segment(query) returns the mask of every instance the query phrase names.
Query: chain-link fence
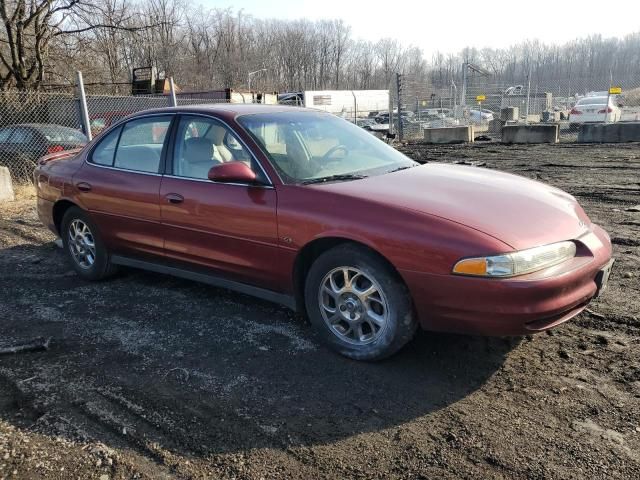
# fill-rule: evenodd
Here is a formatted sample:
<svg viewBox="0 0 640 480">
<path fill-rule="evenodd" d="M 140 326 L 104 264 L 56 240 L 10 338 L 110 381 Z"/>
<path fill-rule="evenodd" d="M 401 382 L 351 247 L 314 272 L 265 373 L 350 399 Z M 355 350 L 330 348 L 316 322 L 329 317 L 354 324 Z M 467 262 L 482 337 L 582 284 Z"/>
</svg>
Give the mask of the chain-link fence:
<svg viewBox="0 0 640 480">
<path fill-rule="evenodd" d="M 83 125 L 80 96 L 72 93 L 29 92 L 17 91 L 2 91 L 0 95 L 0 166 L 8 166 L 13 182 L 24 183 L 32 180 L 32 175 L 38 159 L 48 154 L 81 147 L 88 141 L 88 131 L 94 136 L 127 116 L 140 111 L 173 105 L 170 95 L 150 95 L 144 96 L 120 95 L 86 94 L 88 128 Z M 273 100 L 255 92 L 248 95 L 220 91 L 216 92 L 185 93 L 176 95 L 176 105 L 210 104 L 235 102 L 246 103 L 260 103 Z"/>
<path fill-rule="evenodd" d="M 562 78 L 555 81 L 538 81 L 534 78 L 526 78 L 520 83 L 509 83 L 495 80 L 489 72 L 475 65 L 465 64 L 462 82 L 451 80 L 438 86 L 427 83 L 424 79 L 406 75 L 398 75 L 392 85 L 393 100 L 400 106 L 395 125 L 403 140 L 418 140 L 423 138 L 425 129 L 430 128 L 472 125 L 476 136 L 499 140 L 502 126 L 512 124 L 558 124 L 560 142 L 574 142 L 579 140 L 579 134 L 583 125 L 595 123 L 640 122 L 640 70 L 634 75 L 629 75 L 618 81 L 614 77 Z"/>
<path fill-rule="evenodd" d="M 380 138 L 387 139 L 390 128 L 390 95 L 389 90 L 324 90 L 320 91 L 304 91 L 280 95 L 278 103 L 284 105 L 310 108 L 324 111 L 336 115 L 349 121 Z"/>
<path fill-rule="evenodd" d="M 451 80 L 434 86 L 421 77 L 397 74 L 392 80 L 389 90 L 304 91 L 278 98 L 278 94 L 235 91 L 231 89 L 203 92 L 179 92 L 175 98 L 175 105 L 231 103 L 256 103 L 298 105 L 323 110 L 344 118 L 381 138 L 397 138 L 401 140 L 423 140 L 425 129 L 473 124 L 476 137 L 482 136 L 486 139 L 500 140 L 502 126 L 510 124 L 558 124 L 561 141 L 576 141 L 582 124 L 640 121 L 640 70 L 618 82 L 613 78 L 560 79 L 554 82 L 539 82 L 532 78 L 516 84 L 495 81 L 488 72 L 474 65 L 465 64 L 462 83 Z M 126 116 L 144 110 L 172 105 L 174 101 L 172 95 L 108 95 L 87 93 L 86 98 L 86 117 L 89 125 L 84 125 L 81 96 L 75 93 L 0 91 L 0 166 L 7 166 L 15 182 L 30 182 L 36 161 L 44 155 L 83 146 L 89 133 L 94 136 Z"/>
<path fill-rule="evenodd" d="M 34 92 L 19 92 L 8 91 L 0 93 L 0 166 L 8 167 L 14 182 L 30 182 L 37 160 L 44 155 L 78 147 L 86 143 L 86 137 L 80 130 L 79 102 L 70 94 L 58 94 Z"/>
</svg>

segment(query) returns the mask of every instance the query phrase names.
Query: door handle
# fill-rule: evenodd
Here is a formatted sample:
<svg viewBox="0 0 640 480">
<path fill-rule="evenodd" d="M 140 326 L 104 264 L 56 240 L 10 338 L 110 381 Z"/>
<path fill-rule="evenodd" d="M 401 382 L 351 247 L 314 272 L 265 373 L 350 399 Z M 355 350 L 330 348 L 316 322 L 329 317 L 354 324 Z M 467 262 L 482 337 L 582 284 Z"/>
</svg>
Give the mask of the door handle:
<svg viewBox="0 0 640 480">
<path fill-rule="evenodd" d="M 76 184 L 77 189 L 82 192 L 87 192 L 91 191 L 91 185 L 85 182 L 80 182 Z"/>
<path fill-rule="evenodd" d="M 165 198 L 169 203 L 174 204 L 179 204 L 183 202 L 184 201 L 184 197 L 178 194 L 174 193 L 170 193 L 166 195 L 165 194 Z"/>
</svg>

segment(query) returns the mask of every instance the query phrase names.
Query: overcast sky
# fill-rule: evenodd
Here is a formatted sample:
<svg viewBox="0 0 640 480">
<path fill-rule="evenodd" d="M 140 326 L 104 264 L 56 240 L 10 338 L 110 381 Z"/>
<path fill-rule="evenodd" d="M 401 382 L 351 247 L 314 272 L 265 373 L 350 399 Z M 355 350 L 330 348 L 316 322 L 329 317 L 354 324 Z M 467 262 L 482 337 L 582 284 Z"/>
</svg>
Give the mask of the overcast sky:
<svg viewBox="0 0 640 480">
<path fill-rule="evenodd" d="M 374 41 L 382 37 L 396 38 L 406 45 L 412 44 L 421 47 L 427 56 L 438 50 L 447 53 L 455 53 L 466 46 L 485 47 L 505 47 L 526 39 L 539 39 L 548 43 L 562 43 L 576 38 L 598 33 L 606 37 L 620 36 L 640 30 L 640 0 L 622 0 L 610 2 L 587 0 L 486 0 L 482 1 L 458 0 L 442 1 L 422 0 L 224 0 L 199 0 L 207 7 L 242 9 L 258 18 L 308 19 L 341 18 L 351 26 L 354 38 L 361 38 Z"/>
</svg>

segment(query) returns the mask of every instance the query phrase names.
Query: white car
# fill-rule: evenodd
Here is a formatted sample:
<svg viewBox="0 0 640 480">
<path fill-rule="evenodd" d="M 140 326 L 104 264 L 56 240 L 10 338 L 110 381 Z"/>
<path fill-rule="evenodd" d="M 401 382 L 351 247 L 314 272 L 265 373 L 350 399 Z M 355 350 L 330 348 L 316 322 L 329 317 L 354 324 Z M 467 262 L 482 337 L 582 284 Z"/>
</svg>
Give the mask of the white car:
<svg viewBox="0 0 640 480">
<path fill-rule="evenodd" d="M 575 126 L 579 124 L 590 123 L 597 123 L 616 122 L 620 121 L 622 114 L 621 108 L 616 105 L 614 97 L 604 96 L 588 96 L 580 99 L 575 105 L 570 112 L 569 119 L 571 125 Z"/>
<path fill-rule="evenodd" d="M 513 96 L 520 96 L 524 95 L 525 91 L 525 89 L 523 85 L 517 85 L 509 87 L 504 91 L 504 95 Z"/>
<path fill-rule="evenodd" d="M 473 123 L 487 123 L 494 119 L 494 112 L 490 110 L 484 109 L 481 110 L 473 109 L 469 111 L 469 120 Z"/>
</svg>

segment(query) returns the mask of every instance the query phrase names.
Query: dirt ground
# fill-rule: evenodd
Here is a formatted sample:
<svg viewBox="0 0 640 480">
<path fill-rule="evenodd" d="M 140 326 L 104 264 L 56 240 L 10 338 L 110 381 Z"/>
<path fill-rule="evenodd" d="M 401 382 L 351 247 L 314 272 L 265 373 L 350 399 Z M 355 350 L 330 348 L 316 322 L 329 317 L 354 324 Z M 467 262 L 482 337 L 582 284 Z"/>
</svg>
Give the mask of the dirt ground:
<svg viewBox="0 0 640 480">
<path fill-rule="evenodd" d="M 507 146 L 478 143 L 472 146 L 404 146 L 404 150 L 418 160 L 475 163 L 474 168 L 501 169 L 548 182 L 575 195 L 592 219 L 610 231 L 617 259 L 608 291 L 577 318 L 547 334 L 517 339 L 485 338 L 423 333 L 397 356 L 381 363 L 358 363 L 339 357 L 322 347 L 307 322 L 272 304 L 187 281 L 131 270 L 103 283 L 86 283 L 73 274 L 53 238 L 37 221 L 32 191 L 21 189 L 18 201 L 0 204 L 0 348 L 51 336 L 49 351 L 0 356 L 0 478 L 98 479 L 163 478 L 259 479 L 284 478 L 438 479 L 469 478 L 640 479 L 640 213 L 631 207 L 640 204 L 640 145 L 603 145 Z"/>
</svg>

